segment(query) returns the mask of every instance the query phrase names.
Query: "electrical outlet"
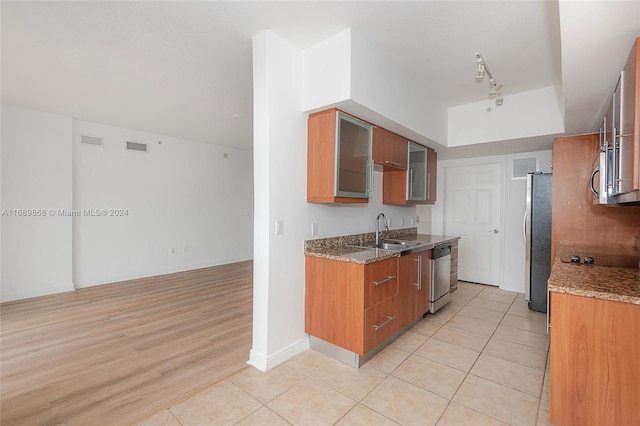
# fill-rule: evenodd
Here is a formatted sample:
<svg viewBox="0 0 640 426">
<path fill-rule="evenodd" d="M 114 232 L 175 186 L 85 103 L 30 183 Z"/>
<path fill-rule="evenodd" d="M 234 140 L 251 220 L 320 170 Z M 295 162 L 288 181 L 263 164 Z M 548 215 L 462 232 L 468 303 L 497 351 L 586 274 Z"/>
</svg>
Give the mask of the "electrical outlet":
<svg viewBox="0 0 640 426">
<path fill-rule="evenodd" d="M 316 222 L 312 222 L 311 227 L 311 235 L 313 236 L 317 236 L 318 232 L 318 224 Z"/>
<path fill-rule="evenodd" d="M 283 234 L 283 221 L 281 220 L 277 220 L 275 226 L 275 233 L 276 235 L 280 235 Z"/>
<path fill-rule="evenodd" d="M 176 249 L 173 247 L 171 248 L 170 249 L 170 254 L 173 254 L 171 255 L 175 254 Z"/>
<path fill-rule="evenodd" d="M 188 246 L 184 246 L 183 249 L 183 253 L 188 253 L 189 249 L 189 248 Z"/>
<path fill-rule="evenodd" d="M 404 217 L 401 217 L 400 222 L 400 226 L 403 227 L 404 225 Z"/>
<path fill-rule="evenodd" d="M 387 225 L 390 230 L 392 225 L 392 220 L 390 216 L 387 220 Z"/>
</svg>

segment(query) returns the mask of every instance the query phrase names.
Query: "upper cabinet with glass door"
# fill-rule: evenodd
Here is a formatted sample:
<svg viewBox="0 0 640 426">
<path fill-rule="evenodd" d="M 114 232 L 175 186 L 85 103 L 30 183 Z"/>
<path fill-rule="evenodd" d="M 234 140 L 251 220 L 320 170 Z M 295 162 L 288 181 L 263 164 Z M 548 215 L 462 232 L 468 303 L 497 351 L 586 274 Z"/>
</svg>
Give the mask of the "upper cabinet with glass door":
<svg viewBox="0 0 640 426">
<path fill-rule="evenodd" d="M 409 142 L 408 157 L 407 183 L 406 186 L 406 199 L 409 201 L 425 202 L 427 198 L 427 148 L 414 142 Z"/>
<path fill-rule="evenodd" d="M 368 203 L 372 189 L 372 125 L 345 114 L 335 108 L 309 115 L 308 125 L 307 201 L 318 203 Z"/>
<path fill-rule="evenodd" d="M 434 204 L 436 200 L 436 182 L 437 154 L 434 150 L 414 142 L 408 142 L 407 157 L 407 170 L 385 171 L 383 175 L 383 204 L 401 205 L 422 204 Z"/>
</svg>

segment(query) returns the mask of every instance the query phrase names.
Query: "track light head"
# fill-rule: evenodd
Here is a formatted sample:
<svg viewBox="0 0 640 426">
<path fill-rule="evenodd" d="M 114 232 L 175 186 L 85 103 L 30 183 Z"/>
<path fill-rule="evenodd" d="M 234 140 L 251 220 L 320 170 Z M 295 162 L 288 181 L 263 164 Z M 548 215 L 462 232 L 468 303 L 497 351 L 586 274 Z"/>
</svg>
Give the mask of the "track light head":
<svg viewBox="0 0 640 426">
<path fill-rule="evenodd" d="M 484 65 L 479 63 L 476 78 L 476 82 L 482 82 L 484 77 L 485 71 Z"/>
<path fill-rule="evenodd" d="M 480 53 L 481 52 L 476 52 L 475 55 L 478 66 L 478 70 L 476 76 L 476 82 L 482 82 L 484 77 L 485 73 L 489 76 L 489 87 L 488 96 L 491 98 L 495 97 L 497 107 L 503 104 L 502 88 L 502 84 L 498 83 L 494 77 L 486 64 L 484 59 Z"/>
<path fill-rule="evenodd" d="M 490 81 L 490 85 L 488 93 L 489 97 L 492 97 L 497 95 L 501 90 L 501 84 L 497 84 L 494 79 L 491 79 Z"/>
<path fill-rule="evenodd" d="M 478 66 L 478 68 L 476 76 L 476 82 L 482 82 L 485 74 L 485 68 L 484 61 L 482 57 L 479 52 L 476 52 L 476 59 Z"/>
</svg>

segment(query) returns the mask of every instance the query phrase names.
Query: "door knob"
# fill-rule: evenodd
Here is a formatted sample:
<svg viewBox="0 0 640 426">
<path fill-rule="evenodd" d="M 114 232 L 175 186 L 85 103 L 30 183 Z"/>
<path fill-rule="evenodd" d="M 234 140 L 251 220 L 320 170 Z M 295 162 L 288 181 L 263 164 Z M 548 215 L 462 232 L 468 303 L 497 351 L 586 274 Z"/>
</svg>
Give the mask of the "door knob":
<svg viewBox="0 0 640 426">
<path fill-rule="evenodd" d="M 492 231 L 487 231 L 491 233 L 492 232 L 496 234 L 499 233 L 499 230 L 495 229 Z"/>
</svg>

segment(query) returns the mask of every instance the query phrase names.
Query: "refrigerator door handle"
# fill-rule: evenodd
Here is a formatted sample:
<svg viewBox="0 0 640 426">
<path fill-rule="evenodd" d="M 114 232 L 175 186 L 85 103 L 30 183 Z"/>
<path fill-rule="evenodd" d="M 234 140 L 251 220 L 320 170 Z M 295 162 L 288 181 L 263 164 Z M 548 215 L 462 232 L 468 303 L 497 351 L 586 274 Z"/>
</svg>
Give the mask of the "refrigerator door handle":
<svg viewBox="0 0 640 426">
<path fill-rule="evenodd" d="M 526 244 L 527 241 L 526 236 L 526 225 L 527 213 L 526 208 L 523 217 L 522 231 L 523 239 L 524 243 Z"/>
</svg>

